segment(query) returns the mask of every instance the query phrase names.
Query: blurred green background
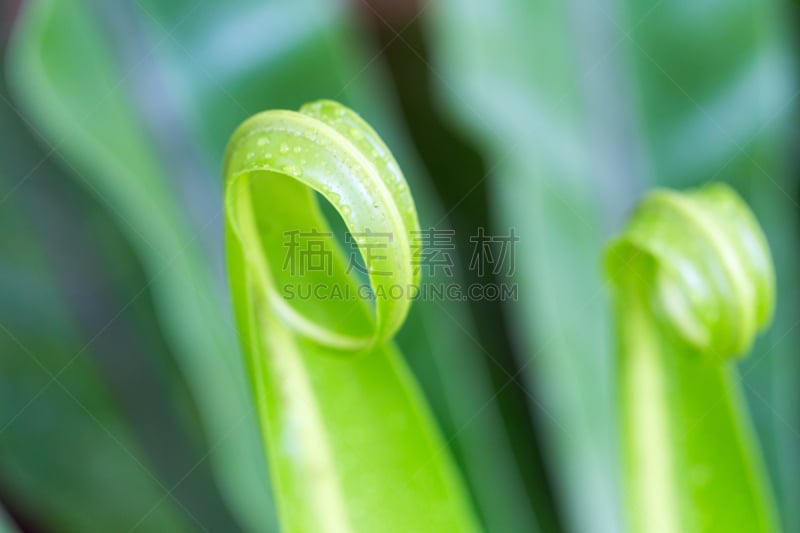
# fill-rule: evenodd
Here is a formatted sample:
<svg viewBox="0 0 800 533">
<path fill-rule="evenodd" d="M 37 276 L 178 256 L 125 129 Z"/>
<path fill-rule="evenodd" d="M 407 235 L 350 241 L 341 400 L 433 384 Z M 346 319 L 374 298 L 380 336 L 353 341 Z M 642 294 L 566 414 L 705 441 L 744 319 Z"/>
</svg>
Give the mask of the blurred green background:
<svg viewBox="0 0 800 533">
<path fill-rule="evenodd" d="M 778 311 L 773 325 L 739 369 L 786 531 L 800 532 L 800 314 L 798 310 L 797 69 L 796 3 L 746 0 L 258 0 L 5 0 L 0 2 L 2 62 L 0 97 L 0 498 L 0 530 L 45 532 L 174 531 L 278 531 L 267 474 L 231 319 L 223 266 L 221 160 L 226 140 L 241 120 L 263 109 L 295 109 L 311 99 L 334 98 L 357 110 L 376 128 L 400 161 L 419 207 L 422 226 L 456 230 L 460 281 L 471 284 L 469 236 L 482 226 L 504 234 L 513 226 L 520 236 L 514 280 L 520 286 L 518 302 L 417 302 L 398 340 L 437 417 L 487 532 L 614 532 L 622 531 L 612 349 L 607 296 L 599 266 L 601 248 L 645 190 L 654 186 L 687 187 L 713 180 L 727 180 L 749 201 L 767 231 L 778 271 Z"/>
</svg>

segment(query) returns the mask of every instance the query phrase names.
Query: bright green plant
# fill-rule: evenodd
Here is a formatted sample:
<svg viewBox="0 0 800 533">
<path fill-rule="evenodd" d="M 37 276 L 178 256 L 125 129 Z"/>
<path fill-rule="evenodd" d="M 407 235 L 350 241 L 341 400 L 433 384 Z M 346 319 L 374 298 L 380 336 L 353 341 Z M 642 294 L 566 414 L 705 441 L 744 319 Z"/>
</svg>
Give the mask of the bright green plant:
<svg viewBox="0 0 800 533">
<path fill-rule="evenodd" d="M 344 4 L 325 0 L 234 0 L 221 7 L 215 2 L 141 0 L 127 10 L 125 24 L 142 32 L 107 31 L 114 8 L 99 10 L 87 0 L 37 0 L 25 3 L 8 54 L 13 101 L 43 143 L 42 157 L 55 146 L 59 148 L 49 159 L 110 214 L 143 266 L 144 281 L 130 281 L 129 288 L 143 306 L 152 294 L 152 306 L 170 353 L 148 352 L 154 361 L 173 357 L 198 409 L 201 426 L 194 429 L 198 444 L 209 452 L 203 463 L 212 466 L 220 492 L 239 525 L 247 531 L 277 531 L 267 475 L 245 377 L 217 273 L 221 251 L 218 232 L 222 217 L 211 206 L 221 206 L 218 170 L 230 132 L 251 113 L 264 108 L 293 108 L 323 95 L 335 95 L 359 109 L 380 130 L 409 177 L 422 227 L 445 227 L 445 215 L 411 146 L 390 98 L 385 99 L 378 61 L 364 70 L 374 51 L 364 46 Z M 480 517 L 490 531 L 527 532 L 537 528 L 526 487 L 541 484 L 541 480 L 524 480 L 510 448 L 483 352 L 484 347 L 478 346 L 465 301 L 418 301 L 412 308 L 397 341 L 421 386 L 457 460 Z M 49 523 L 82 532 L 85 513 L 77 513 L 57 495 L 42 497 L 44 488 L 54 490 L 53 478 L 72 487 L 97 486 L 83 480 L 94 472 L 69 464 L 57 473 L 43 468 L 32 453 L 9 455 L 12 463 L 36 481 L 36 489 L 21 486 L 22 480 L 3 471 L 8 493 L 45 511 Z M 243 33 L 239 21 L 260 19 L 266 13 L 281 14 L 280 55 L 270 47 L 259 48 L 231 63 L 226 41 L 215 37 L 231 30 L 248 43 L 264 36 L 258 23 Z M 165 144 L 152 133 L 164 129 L 151 119 L 154 100 L 139 98 L 131 79 L 160 79 L 166 71 L 175 83 L 162 95 L 178 127 Z M 139 457 L 167 488 L 179 488 L 161 502 L 140 528 L 165 529 L 156 519 L 179 502 L 214 530 L 184 497 L 190 482 L 174 480 L 151 464 L 145 450 Z M 147 498 L 118 499 L 137 519 L 160 499 Z M 119 510 L 102 502 L 92 509 L 113 521 Z M 21 383 L 18 369 L 7 370 L 8 382 Z M 132 305 L 114 323 L 130 322 Z M 171 143 L 197 148 L 189 156 Z M 315 24 L 309 27 L 306 14 L 315 13 Z M 176 173 L 190 159 L 193 169 Z M 78 57 L 81 69 L 66 68 Z M 88 503 L 99 499 L 79 494 Z M 27 172 L 39 158 L 18 172 Z M 20 152 L 9 144 L 8 154 Z"/>
<path fill-rule="evenodd" d="M 536 394 L 534 409 L 544 430 L 544 445 L 563 519 L 570 531 L 616 533 L 622 530 L 619 467 L 610 460 L 617 451 L 614 398 L 617 389 L 607 308 L 603 301 L 603 280 L 595 262 L 613 231 L 642 192 L 653 187 L 688 188 L 719 178 L 732 183 L 753 209 L 773 246 L 776 271 L 786 293 L 797 291 L 796 178 L 782 166 L 789 145 L 786 128 L 797 88 L 790 66 L 795 64 L 780 1 L 731 1 L 699 4 L 692 0 L 603 0 L 596 2 L 549 0 L 443 0 L 431 3 L 431 36 L 441 100 L 472 133 L 491 170 L 486 182 L 497 227 L 517 226 L 521 236 L 516 273 L 521 296 L 512 311 L 521 327 L 516 330 L 529 383 Z M 798 298 L 782 298 L 777 303 L 774 325 L 757 343 L 756 350 L 765 356 L 742 361 L 747 392 L 786 530 L 796 532 L 800 526 L 800 479 L 798 472 L 798 432 L 787 429 L 785 421 L 798 420 L 798 359 L 796 359 Z"/>
<path fill-rule="evenodd" d="M 335 102 L 323 101 L 305 105 L 299 112 L 267 111 L 245 121 L 234 134 L 227 150 L 225 166 L 225 203 L 228 270 L 240 339 L 246 357 L 273 478 L 279 514 L 287 532 L 364 531 L 405 532 L 474 531 L 474 519 L 454 467 L 425 403 L 392 340 L 408 312 L 410 297 L 392 297 L 391 287 L 416 287 L 420 276 L 412 264 L 411 234 L 419 229 L 414 203 L 399 167 L 379 136 L 356 114 Z M 374 314 L 362 298 L 349 298 L 364 292 L 349 272 L 344 251 L 333 242 L 330 269 L 293 268 L 287 261 L 287 240 L 294 232 L 330 234 L 329 226 L 317 202 L 316 191 L 335 208 L 359 246 L 374 294 Z M 314 298 L 299 298 L 304 288 L 314 290 Z M 321 299 L 316 291 L 321 286 L 331 298 Z M 381 247 L 379 254 L 366 252 Z"/>
<path fill-rule="evenodd" d="M 607 248 L 606 271 L 613 282 L 618 326 L 618 367 L 624 466 L 629 524 L 635 532 L 682 531 L 768 532 L 777 529 L 772 502 L 731 359 L 748 352 L 759 330 L 769 324 L 774 306 L 774 272 L 767 242 L 756 220 L 744 202 L 727 186 L 714 184 L 682 194 L 663 189 L 648 196 L 638 207 L 624 232 Z M 701 424 L 709 431 L 697 432 Z"/>
</svg>

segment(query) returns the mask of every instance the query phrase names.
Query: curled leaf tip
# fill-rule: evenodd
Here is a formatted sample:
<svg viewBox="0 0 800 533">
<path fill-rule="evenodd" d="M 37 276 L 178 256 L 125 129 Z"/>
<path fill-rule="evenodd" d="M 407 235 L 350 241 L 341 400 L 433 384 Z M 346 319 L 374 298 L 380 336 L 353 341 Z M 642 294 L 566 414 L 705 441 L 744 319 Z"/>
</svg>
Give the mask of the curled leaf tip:
<svg viewBox="0 0 800 533">
<path fill-rule="evenodd" d="M 320 344 L 343 350 L 356 350 L 382 343 L 391 338 L 402 325 L 410 305 L 409 298 L 391 298 L 391 287 L 398 286 L 406 290 L 419 284 L 419 274 L 411 265 L 411 235 L 420 229 L 413 200 L 396 160 L 374 130 L 353 111 L 334 101 L 322 100 L 304 105 L 299 112 L 279 110 L 262 112 L 245 121 L 234 133 L 226 151 L 225 164 L 226 217 L 233 238 L 237 240 L 275 312 L 290 328 Z M 364 304 L 354 305 L 351 297 L 364 288 L 355 285 L 348 271 L 345 251 L 333 242 L 322 271 L 299 268 L 287 263 L 287 246 L 291 246 L 292 234 L 330 233 L 329 226 L 318 205 L 315 191 L 336 209 L 354 240 L 367 271 L 374 303 L 374 311 Z M 291 297 L 284 291 L 288 287 L 307 287 L 309 291 L 331 284 L 332 279 L 341 281 L 339 288 L 347 291 L 344 297 L 323 302 Z"/>
<path fill-rule="evenodd" d="M 622 234 L 611 243 L 605 254 L 606 271 L 618 291 L 633 283 L 643 286 L 654 309 L 678 336 L 699 352 L 716 354 L 725 357 L 740 355 L 748 351 L 758 333 L 770 323 L 775 301 L 775 276 L 770 252 L 765 236 L 751 211 L 735 191 L 723 184 L 712 184 L 685 192 L 656 190 L 639 204 Z"/>
<path fill-rule="evenodd" d="M 420 232 L 417 215 L 407 184 L 393 156 L 375 132 L 356 113 L 333 101 L 318 101 L 303 106 L 299 112 L 280 110 L 263 112 L 245 121 L 235 132 L 226 151 L 225 168 L 226 260 L 234 313 L 263 434 L 283 530 L 293 532 L 402 532 L 475 531 L 475 520 L 457 473 L 426 405 L 392 338 L 404 321 L 420 278 L 412 262 L 411 239 Z M 340 243 L 331 228 L 340 221 L 326 219 L 324 207 L 335 209 L 347 231 Z M 413 471 L 411 483 L 396 485 Z M 354 275 L 358 270 L 370 284 Z"/>
</svg>

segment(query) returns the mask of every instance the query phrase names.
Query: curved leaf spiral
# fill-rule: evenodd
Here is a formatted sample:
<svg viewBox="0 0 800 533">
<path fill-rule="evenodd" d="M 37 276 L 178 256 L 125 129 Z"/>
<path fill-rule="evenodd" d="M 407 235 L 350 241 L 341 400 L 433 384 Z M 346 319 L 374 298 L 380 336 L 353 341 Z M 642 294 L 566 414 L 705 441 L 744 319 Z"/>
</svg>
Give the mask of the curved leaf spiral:
<svg viewBox="0 0 800 533">
<path fill-rule="evenodd" d="M 749 351 L 758 332 L 769 324 L 775 302 L 775 278 L 769 249 L 764 234 L 747 206 L 732 189 L 719 183 L 686 192 L 656 191 L 641 202 L 623 233 L 606 249 L 606 270 L 614 288 L 619 344 L 618 369 L 627 505 L 632 531 L 695 531 L 768 532 L 776 529 L 773 505 L 756 444 L 738 388 L 739 379 L 729 361 Z"/>
<path fill-rule="evenodd" d="M 266 111 L 245 121 L 234 134 L 227 149 L 225 165 L 225 200 L 228 273 L 241 343 L 246 356 L 265 441 L 281 520 L 286 531 L 295 532 L 467 532 L 475 530 L 474 518 L 455 469 L 420 392 L 391 340 L 408 313 L 411 292 L 419 283 L 419 272 L 413 265 L 411 239 L 419 228 L 413 200 L 399 166 L 377 134 L 354 112 L 333 101 L 320 101 L 303 106 L 300 111 Z M 319 203 L 318 196 L 336 209 L 360 254 L 370 289 L 367 299 L 341 244 L 327 241 L 328 250 L 317 248 L 325 265 L 293 264 L 294 235 L 331 236 L 331 228 Z M 303 298 L 292 287 L 311 288 Z"/>
</svg>

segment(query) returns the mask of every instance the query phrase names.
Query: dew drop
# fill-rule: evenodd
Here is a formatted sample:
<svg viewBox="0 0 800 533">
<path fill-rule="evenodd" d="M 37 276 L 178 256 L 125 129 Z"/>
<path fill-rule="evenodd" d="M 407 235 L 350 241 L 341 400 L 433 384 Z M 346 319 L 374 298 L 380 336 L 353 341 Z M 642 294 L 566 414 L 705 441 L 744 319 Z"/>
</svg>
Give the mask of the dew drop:
<svg viewBox="0 0 800 533">
<path fill-rule="evenodd" d="M 360 129 L 355 128 L 351 128 L 350 130 L 350 134 L 353 139 L 359 140 L 363 138 L 363 134 Z"/>
<path fill-rule="evenodd" d="M 302 170 L 298 167 L 294 165 L 287 165 L 282 167 L 282 170 L 286 173 L 295 177 L 298 177 L 302 175 Z"/>
<path fill-rule="evenodd" d="M 303 149 L 299 146 L 295 146 L 293 149 L 294 152 L 296 153 L 300 153 L 302 150 Z"/>
<path fill-rule="evenodd" d="M 257 141 L 257 145 L 259 146 L 263 146 L 269 144 L 270 142 L 268 138 L 264 137 L 260 137 Z"/>
<path fill-rule="evenodd" d="M 341 214 L 344 216 L 348 216 L 350 215 L 352 211 L 350 207 L 346 205 L 345 205 L 341 207 Z"/>
<path fill-rule="evenodd" d="M 280 146 L 280 152 L 283 153 L 287 153 L 289 152 L 289 148 L 288 144 L 284 143 L 283 142 Z"/>
</svg>

